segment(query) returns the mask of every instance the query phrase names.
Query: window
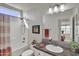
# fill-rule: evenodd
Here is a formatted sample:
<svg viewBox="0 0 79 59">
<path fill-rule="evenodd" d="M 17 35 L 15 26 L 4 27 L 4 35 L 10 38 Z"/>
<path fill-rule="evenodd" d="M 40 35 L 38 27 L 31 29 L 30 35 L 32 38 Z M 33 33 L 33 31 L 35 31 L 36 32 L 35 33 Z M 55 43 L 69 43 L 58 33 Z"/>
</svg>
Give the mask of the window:
<svg viewBox="0 0 79 59">
<path fill-rule="evenodd" d="M 16 10 L 11 9 L 1 6 L 0 7 L 0 13 L 5 14 L 12 16 L 20 17 L 21 16 L 21 12 Z"/>
<path fill-rule="evenodd" d="M 65 34 L 70 34 L 71 30 L 70 32 L 70 25 L 61 25 L 61 31 L 64 31 Z"/>
<path fill-rule="evenodd" d="M 66 42 L 70 42 L 71 41 L 70 38 L 71 40 L 70 34 L 71 36 L 71 26 L 68 24 L 63 24 L 65 25 L 61 25 L 61 34 L 62 36 L 62 31 L 64 31 L 65 38 L 64 41 Z"/>
</svg>

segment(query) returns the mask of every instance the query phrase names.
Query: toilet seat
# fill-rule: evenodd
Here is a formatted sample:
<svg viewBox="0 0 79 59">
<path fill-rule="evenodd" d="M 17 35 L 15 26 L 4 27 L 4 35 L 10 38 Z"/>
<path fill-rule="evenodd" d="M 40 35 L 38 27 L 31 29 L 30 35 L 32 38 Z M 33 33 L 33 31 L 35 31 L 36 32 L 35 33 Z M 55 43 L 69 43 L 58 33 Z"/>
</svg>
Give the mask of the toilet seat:
<svg viewBox="0 0 79 59">
<path fill-rule="evenodd" d="M 23 56 L 29 56 L 33 55 L 33 50 L 27 50 L 23 52 L 22 55 Z"/>
</svg>

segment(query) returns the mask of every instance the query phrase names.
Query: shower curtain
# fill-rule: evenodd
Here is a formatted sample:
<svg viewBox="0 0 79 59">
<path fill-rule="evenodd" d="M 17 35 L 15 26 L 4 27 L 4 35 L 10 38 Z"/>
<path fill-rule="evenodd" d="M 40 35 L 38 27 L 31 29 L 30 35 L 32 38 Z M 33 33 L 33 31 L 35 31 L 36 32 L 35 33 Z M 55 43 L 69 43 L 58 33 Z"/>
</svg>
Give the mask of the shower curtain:
<svg viewBox="0 0 79 59">
<path fill-rule="evenodd" d="M 0 15 L 0 56 L 10 56 L 11 54 L 10 39 L 10 16 L 5 15 L 1 14 Z"/>
</svg>

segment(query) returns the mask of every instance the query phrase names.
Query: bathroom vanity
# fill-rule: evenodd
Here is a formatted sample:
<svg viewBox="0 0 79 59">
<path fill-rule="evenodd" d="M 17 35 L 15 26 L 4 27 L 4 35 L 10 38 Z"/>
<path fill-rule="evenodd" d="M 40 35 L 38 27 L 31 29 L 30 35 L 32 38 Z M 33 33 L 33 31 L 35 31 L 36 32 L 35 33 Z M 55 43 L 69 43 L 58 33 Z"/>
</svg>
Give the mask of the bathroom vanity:
<svg viewBox="0 0 79 59">
<path fill-rule="evenodd" d="M 70 48 L 70 44 L 67 43 L 67 42 L 55 41 L 53 40 L 53 41 L 49 42 L 48 43 L 46 42 L 46 46 L 42 48 L 40 48 L 39 44 L 37 44 L 33 46 L 33 49 L 34 49 L 36 55 L 40 55 L 40 56 L 79 56 L 79 54 L 78 54 L 72 51 L 72 49 Z M 57 48 L 54 49 L 53 51 L 53 48 L 54 46 L 57 46 Z M 50 46 L 50 49 L 47 49 L 48 47 L 47 45 L 49 45 Z M 62 51 L 59 51 L 59 49 Z M 53 45 L 51 46 L 51 45 Z M 59 48 L 57 49 L 57 48 Z M 47 46 L 47 47 L 46 46 Z M 53 47 L 52 46 L 53 46 Z M 51 50 L 50 50 L 51 49 Z M 56 50 L 55 49 L 56 49 Z M 58 51 L 58 52 L 57 52 Z"/>
<path fill-rule="evenodd" d="M 36 49 L 36 45 L 34 46 L 29 47 L 34 51 L 34 56 L 52 56 L 52 55 L 42 51 L 37 48 Z"/>
<path fill-rule="evenodd" d="M 33 47 L 40 51 L 48 54 L 48 56 L 79 56 L 79 54 L 77 54 L 73 52 L 69 49 L 64 49 L 64 52 L 60 53 L 56 53 L 48 51 L 46 48 L 41 48 L 37 46 L 35 46 Z M 46 55 L 41 55 L 44 56 Z M 41 54 L 42 54 L 42 53 L 41 52 Z"/>
<path fill-rule="evenodd" d="M 41 48 L 38 46 L 34 46 L 34 47 L 36 50 L 36 52 L 37 50 L 40 56 L 42 55 L 43 56 L 79 56 L 79 54 L 73 52 L 69 49 L 65 48 L 62 48 L 65 50 L 61 53 L 57 53 L 49 51 L 45 48 Z"/>
</svg>

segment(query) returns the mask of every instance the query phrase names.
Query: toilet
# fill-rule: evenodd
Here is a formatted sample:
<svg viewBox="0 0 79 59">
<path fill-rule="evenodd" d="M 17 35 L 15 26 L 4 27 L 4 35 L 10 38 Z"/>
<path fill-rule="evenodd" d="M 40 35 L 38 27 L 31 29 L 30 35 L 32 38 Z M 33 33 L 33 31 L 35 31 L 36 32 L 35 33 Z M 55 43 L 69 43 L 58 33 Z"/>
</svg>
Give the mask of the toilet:
<svg viewBox="0 0 79 59">
<path fill-rule="evenodd" d="M 34 51 L 30 49 L 31 50 L 27 50 L 22 53 L 22 56 L 33 56 Z"/>
</svg>

